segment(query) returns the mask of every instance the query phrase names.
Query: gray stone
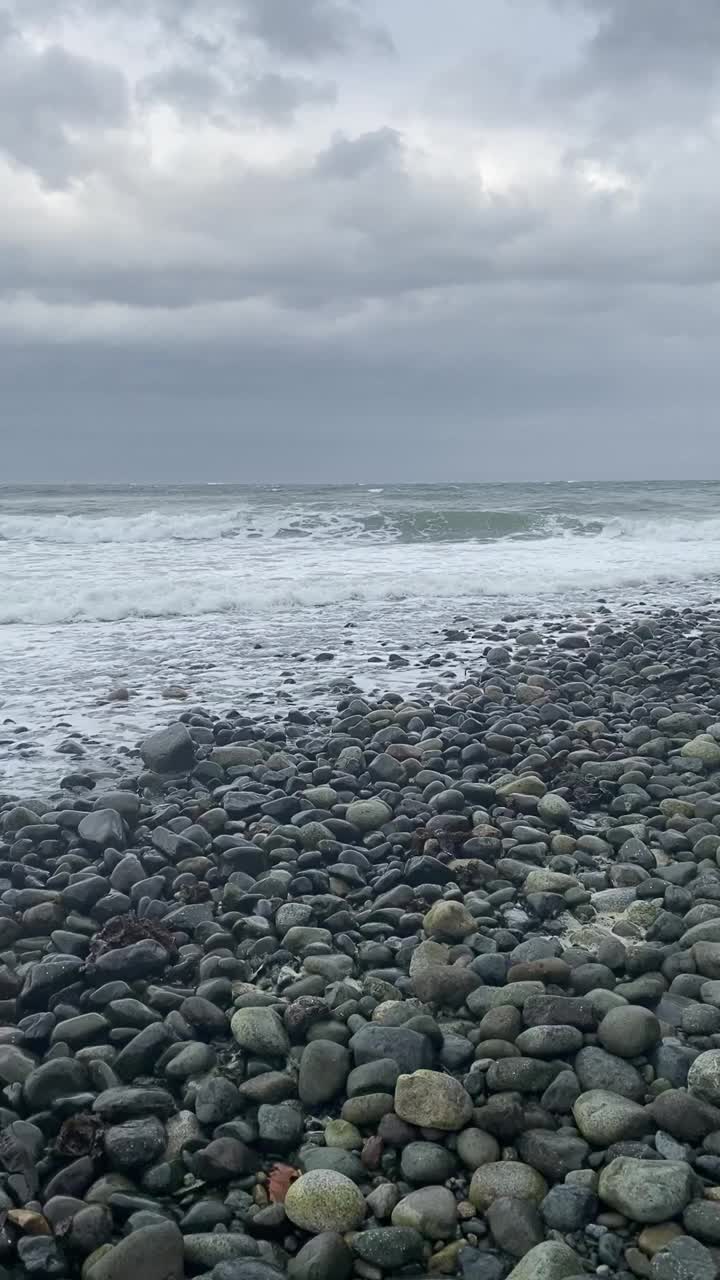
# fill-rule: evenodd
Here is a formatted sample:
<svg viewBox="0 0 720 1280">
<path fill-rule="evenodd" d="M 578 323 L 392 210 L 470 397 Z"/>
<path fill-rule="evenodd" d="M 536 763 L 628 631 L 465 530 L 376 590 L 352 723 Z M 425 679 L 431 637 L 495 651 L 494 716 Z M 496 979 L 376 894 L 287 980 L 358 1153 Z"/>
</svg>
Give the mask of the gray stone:
<svg viewBox="0 0 720 1280">
<path fill-rule="evenodd" d="M 385 1270 L 396 1270 L 422 1260 L 423 1254 L 423 1237 L 419 1232 L 411 1228 L 399 1226 L 371 1228 L 357 1233 L 352 1237 L 351 1246 L 353 1253 L 365 1262 Z"/>
<path fill-rule="evenodd" d="M 353 1256 L 348 1246 L 338 1233 L 326 1232 L 316 1236 L 306 1243 L 294 1258 L 288 1262 L 288 1280 L 349 1280 L 353 1267 Z"/>
<path fill-rule="evenodd" d="M 163 730 L 153 733 L 142 742 L 140 750 L 144 762 L 148 769 L 160 774 L 167 773 L 185 772 L 193 767 L 195 756 L 195 745 L 185 725 L 181 723 L 176 723 Z"/>
<path fill-rule="evenodd" d="M 91 1261 L 87 1267 L 86 1280 L 159 1280 L 185 1280 L 183 1238 L 176 1224 L 169 1222 L 138 1228 L 95 1261 Z"/>
<path fill-rule="evenodd" d="M 718 1272 L 716 1262 L 710 1251 L 696 1240 L 685 1237 L 680 1237 L 671 1242 L 668 1247 L 655 1255 L 652 1266 L 652 1280 L 716 1280 Z"/>
<path fill-rule="evenodd" d="M 487 1209 L 486 1216 L 493 1238 L 497 1246 L 513 1257 L 520 1258 L 542 1241 L 544 1237 L 543 1225 L 536 1204 L 532 1201 L 498 1196 Z"/>
<path fill-rule="evenodd" d="M 423 928 L 429 937 L 446 941 L 461 941 L 470 934 L 476 932 L 477 926 L 474 918 L 461 902 L 441 899 L 434 903 L 423 919 Z"/>
<path fill-rule="evenodd" d="M 683 1217 L 683 1223 L 688 1234 L 699 1239 L 706 1244 L 715 1246 L 720 1245 L 720 1202 L 705 1200 L 694 1200 L 686 1208 Z"/>
<path fill-rule="evenodd" d="M 661 1035 L 660 1025 L 656 1016 L 649 1010 L 640 1006 L 626 1005 L 611 1009 L 602 1020 L 598 1028 L 598 1037 L 605 1049 L 610 1053 L 622 1058 L 633 1058 L 646 1053 L 659 1042 Z"/>
<path fill-rule="evenodd" d="M 520 1261 L 510 1274 L 507 1280 L 573 1280 L 582 1273 L 583 1268 L 580 1258 L 565 1244 L 553 1240 L 537 1245 Z"/>
<path fill-rule="evenodd" d="M 540 1206 L 541 1213 L 548 1228 L 565 1233 L 580 1231 L 587 1225 L 595 1220 L 598 1210 L 597 1197 L 590 1188 L 582 1186 L 564 1185 L 552 1187 Z"/>
<path fill-rule="evenodd" d="M 392 1059 L 402 1073 L 409 1074 L 422 1068 L 431 1067 L 433 1060 L 432 1048 L 427 1038 L 418 1032 L 401 1027 L 384 1026 L 372 1023 L 362 1028 L 353 1035 L 349 1044 L 356 1066 L 373 1063 L 380 1059 Z"/>
<path fill-rule="evenodd" d="M 258 1128 L 260 1142 L 266 1149 L 280 1151 L 289 1151 L 296 1147 L 301 1137 L 303 1129 L 303 1117 L 299 1109 L 290 1103 L 260 1105 L 258 1111 Z"/>
<path fill-rule="evenodd" d="M 302 1052 L 298 1084 L 299 1097 L 304 1104 L 311 1107 L 328 1101 L 337 1095 L 343 1089 L 350 1069 L 350 1054 L 346 1048 L 332 1041 L 319 1039 L 308 1043 Z"/>
<path fill-rule="evenodd" d="M 457 1153 L 464 1166 L 472 1171 L 486 1164 L 499 1162 L 500 1157 L 500 1149 L 499 1144 L 493 1136 L 483 1130 L 472 1128 L 467 1128 L 457 1135 Z"/>
<path fill-rule="evenodd" d="M 157 1118 L 150 1116 L 132 1119 L 108 1128 L 104 1135 L 105 1154 L 111 1168 L 122 1172 L 147 1165 L 158 1159 L 165 1149 L 166 1137 L 164 1126 Z"/>
<path fill-rule="evenodd" d="M 485 1211 L 496 1198 L 501 1197 L 531 1200 L 538 1204 L 545 1198 L 548 1189 L 545 1180 L 538 1171 L 521 1162 L 511 1161 L 502 1161 L 486 1164 L 477 1169 L 471 1181 L 468 1198 L 476 1208 Z"/>
<path fill-rule="evenodd" d="M 632 1065 L 596 1046 L 587 1046 L 576 1055 L 574 1066 L 575 1072 L 584 1091 L 601 1090 L 628 1098 L 635 1102 L 640 1102 L 645 1098 L 646 1085 L 641 1075 Z"/>
<path fill-rule="evenodd" d="M 260 1254 L 257 1242 L 244 1234 L 232 1231 L 223 1233 L 209 1232 L 187 1234 L 183 1239 L 185 1260 L 191 1268 L 203 1267 L 211 1268 L 224 1261 L 232 1261 L 239 1257 L 255 1258 Z M 152 1280 L 158 1280 L 157 1273 L 153 1273 Z"/>
<path fill-rule="evenodd" d="M 389 807 L 382 801 L 378 799 L 370 799 L 368 800 L 357 800 L 348 805 L 346 816 L 347 821 L 363 833 L 369 833 L 380 829 L 391 819 L 392 813 Z"/>
<path fill-rule="evenodd" d="M 600 1090 L 591 1090 L 580 1095 L 573 1106 L 573 1114 L 578 1128 L 585 1139 L 597 1146 L 607 1146 L 641 1136 L 648 1131 L 652 1123 L 650 1117 L 643 1107 L 625 1097 Z"/>
<path fill-rule="evenodd" d="M 687 1077 L 688 1088 L 691 1093 L 706 1102 L 716 1106 L 720 1103 L 720 1050 L 714 1049 L 700 1054 L 691 1065 Z"/>
<path fill-rule="evenodd" d="M 23 1086 L 23 1099 L 29 1112 L 39 1111 L 63 1098 L 82 1092 L 87 1088 L 88 1078 L 86 1070 L 80 1062 L 67 1058 L 55 1058 L 44 1063 L 26 1077 Z"/>
<path fill-rule="evenodd" d="M 553 1058 L 576 1052 L 583 1047 L 583 1034 L 578 1028 L 558 1025 L 545 1027 L 531 1027 L 522 1032 L 515 1041 L 517 1047 L 523 1056 L 546 1058 Z"/>
<path fill-rule="evenodd" d="M 571 1133 L 540 1129 L 525 1131 L 518 1139 L 518 1153 L 524 1162 L 552 1181 L 561 1181 L 569 1172 L 583 1168 L 590 1151 L 588 1144 Z"/>
<path fill-rule="evenodd" d="M 419 1185 L 436 1185 L 444 1183 L 455 1172 L 456 1162 L 453 1154 L 444 1147 L 434 1143 L 420 1141 L 409 1143 L 403 1150 L 401 1158 L 401 1169 L 403 1177 L 409 1182 Z"/>
<path fill-rule="evenodd" d="M 457 1204 L 451 1191 L 443 1186 L 427 1186 L 412 1192 L 398 1203 L 392 1213 L 393 1226 L 411 1228 L 429 1240 L 444 1240 L 454 1237 L 457 1223 Z"/>
<path fill-rule="evenodd" d="M 240 1047 L 257 1056 L 286 1057 L 289 1050 L 289 1039 L 281 1018 L 272 1008 L 252 1007 L 238 1010 L 231 1019 L 231 1033 Z"/>
<path fill-rule="evenodd" d="M 460 1130 L 467 1124 L 472 1114 L 473 1107 L 471 1098 L 464 1088 L 454 1077 L 433 1071 L 420 1070 L 411 1074 L 399 1076 L 395 1091 L 395 1111 L 400 1118 L 419 1127 L 439 1129 L 446 1131 Z"/>
<path fill-rule="evenodd" d="M 87 814 L 80 822 L 78 828 L 78 835 L 83 842 L 95 849 L 101 850 L 109 847 L 117 849 L 123 848 L 125 843 L 125 829 L 123 819 L 115 808 L 108 808 Z"/>
<path fill-rule="evenodd" d="M 694 1179 L 691 1167 L 686 1163 L 665 1161 L 653 1162 L 649 1169 L 646 1161 L 628 1157 L 618 1157 L 603 1169 L 600 1175 L 598 1191 L 600 1199 L 633 1221 L 645 1223 L 657 1223 L 669 1220 L 681 1213 L 691 1199 Z"/>
</svg>

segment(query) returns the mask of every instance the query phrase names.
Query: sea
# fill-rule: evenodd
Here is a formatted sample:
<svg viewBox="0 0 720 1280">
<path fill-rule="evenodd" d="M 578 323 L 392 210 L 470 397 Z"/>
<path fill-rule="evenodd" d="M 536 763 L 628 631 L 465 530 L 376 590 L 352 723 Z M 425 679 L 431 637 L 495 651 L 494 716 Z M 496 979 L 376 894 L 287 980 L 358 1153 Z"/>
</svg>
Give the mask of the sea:
<svg viewBox="0 0 720 1280">
<path fill-rule="evenodd" d="M 0 794 L 36 794 L 69 772 L 123 768 L 141 736 L 193 705 L 269 718 L 306 705 L 330 709 L 348 691 L 441 691 L 478 665 L 486 638 L 503 618 L 539 624 L 548 619 L 585 620 L 600 608 L 648 613 L 665 605 L 710 604 L 720 595 L 720 482 L 389 485 L 360 486 L 129 485 L 0 486 Z"/>
</svg>

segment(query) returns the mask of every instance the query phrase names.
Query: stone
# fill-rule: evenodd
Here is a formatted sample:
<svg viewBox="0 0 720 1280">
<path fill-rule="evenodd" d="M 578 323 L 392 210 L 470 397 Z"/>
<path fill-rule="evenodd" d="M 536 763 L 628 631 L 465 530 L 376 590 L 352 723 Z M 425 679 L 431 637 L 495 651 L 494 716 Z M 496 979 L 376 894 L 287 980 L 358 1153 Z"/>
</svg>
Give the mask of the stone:
<svg viewBox="0 0 720 1280">
<path fill-rule="evenodd" d="M 462 1129 L 471 1118 L 473 1107 L 472 1100 L 464 1088 L 454 1077 L 437 1072 L 422 1069 L 411 1074 L 399 1076 L 395 1091 L 395 1111 L 400 1118 L 419 1127 L 453 1131 Z"/>
<path fill-rule="evenodd" d="M 392 1060 L 402 1073 L 410 1074 L 420 1069 L 432 1066 L 433 1054 L 429 1040 L 423 1035 L 415 1031 L 401 1027 L 384 1026 L 377 1024 L 368 1024 L 353 1035 L 349 1044 L 357 1068 L 374 1064 L 381 1060 Z"/>
<path fill-rule="evenodd" d="M 538 814 L 548 825 L 561 826 L 565 825 L 569 822 L 571 815 L 571 807 L 565 799 L 556 793 L 548 792 L 538 800 Z"/>
<path fill-rule="evenodd" d="M 720 766 L 720 744 L 708 735 L 699 735 L 683 745 L 680 750 L 680 754 L 685 757 L 698 760 L 708 767 L 716 768 Z"/>
<path fill-rule="evenodd" d="M 555 1058 L 581 1050 L 583 1045 L 583 1034 L 578 1028 L 567 1026 L 558 1025 L 545 1027 L 531 1027 L 522 1032 L 514 1042 L 523 1056 L 547 1058 Z"/>
<path fill-rule="evenodd" d="M 601 1171 L 598 1192 L 600 1199 L 633 1221 L 644 1223 L 657 1223 L 669 1220 L 681 1213 L 691 1199 L 694 1177 L 691 1167 L 683 1162 L 667 1161 L 653 1162 L 649 1169 L 646 1161 L 628 1157 L 617 1157 Z"/>
<path fill-rule="evenodd" d="M 547 1227 L 565 1233 L 580 1231 L 597 1218 L 598 1202 L 595 1194 L 589 1187 L 570 1185 L 553 1186 L 539 1207 Z"/>
<path fill-rule="evenodd" d="M 225 746 L 215 747 L 211 752 L 209 758 L 223 768 L 228 768 L 257 765 L 262 762 L 263 758 L 262 752 L 255 748 L 237 743 L 232 743 Z"/>
<path fill-rule="evenodd" d="M 140 749 L 143 760 L 148 769 L 160 774 L 186 772 L 192 768 L 195 760 L 195 745 L 185 725 L 181 723 L 175 723 L 164 729 L 151 734 L 142 743 Z"/>
<path fill-rule="evenodd" d="M 561 1181 L 569 1172 L 583 1168 L 590 1152 L 588 1144 L 571 1133 L 540 1129 L 526 1130 L 517 1140 L 518 1154 L 523 1161 L 551 1181 Z"/>
<path fill-rule="evenodd" d="M 652 1122 L 646 1110 L 638 1104 L 624 1097 L 601 1090 L 591 1090 L 580 1095 L 574 1104 L 572 1110 L 578 1128 L 585 1139 L 597 1146 L 607 1146 L 641 1136 L 649 1130 Z"/>
<path fill-rule="evenodd" d="M 303 1115 L 295 1103 L 281 1103 L 279 1104 L 263 1104 L 258 1108 L 257 1119 L 260 1144 L 264 1149 L 283 1152 L 292 1150 L 299 1144 L 303 1130 Z"/>
<path fill-rule="evenodd" d="M 453 1154 L 444 1147 L 434 1143 L 420 1141 L 410 1143 L 403 1149 L 401 1159 L 401 1173 L 408 1182 L 418 1185 L 444 1184 L 455 1171 L 456 1163 Z"/>
<path fill-rule="evenodd" d="M 714 1106 L 720 1105 L 720 1050 L 714 1049 L 700 1054 L 691 1065 L 687 1077 L 688 1088 L 691 1094 Z"/>
<path fill-rule="evenodd" d="M 588 1045 L 577 1053 L 574 1064 L 574 1069 L 584 1092 L 599 1090 L 623 1096 L 635 1102 L 643 1102 L 647 1086 L 641 1074 L 629 1062 L 593 1045 Z"/>
<path fill-rule="evenodd" d="M 87 1073 L 81 1062 L 67 1058 L 54 1058 L 42 1064 L 26 1076 L 23 1085 L 23 1099 L 29 1112 L 39 1111 L 63 1098 L 82 1092 L 86 1089 L 88 1081 Z"/>
<path fill-rule="evenodd" d="M 81 840 L 92 848 L 98 850 L 109 848 L 122 849 L 125 844 L 125 826 L 121 816 L 114 807 L 91 812 L 84 817 L 78 825 L 78 834 Z"/>
<path fill-rule="evenodd" d="M 608 1052 L 622 1058 L 634 1058 L 646 1053 L 658 1043 L 661 1037 L 660 1025 L 656 1016 L 649 1010 L 641 1006 L 625 1005 L 611 1009 L 602 1020 L 598 1028 L 598 1038 Z"/>
<path fill-rule="evenodd" d="M 412 1192 L 398 1203 L 392 1212 L 391 1219 L 393 1226 L 410 1228 L 428 1240 L 444 1240 L 454 1237 L 457 1223 L 457 1204 L 451 1191 L 443 1186 L 427 1186 Z"/>
<path fill-rule="evenodd" d="M 457 1135 L 457 1152 L 461 1161 L 466 1168 L 473 1171 L 485 1164 L 496 1163 L 500 1158 L 500 1148 L 496 1139 L 490 1134 L 482 1130 L 473 1128 L 467 1128 Z"/>
<path fill-rule="evenodd" d="M 433 965 L 416 972 L 413 978 L 413 992 L 422 1003 L 452 1008 L 457 1008 L 465 1003 L 469 995 L 481 985 L 481 979 L 467 967 L 457 965 Z"/>
<path fill-rule="evenodd" d="M 104 1136 L 105 1154 L 111 1168 L 122 1172 L 150 1164 L 163 1153 L 166 1143 L 165 1127 L 156 1117 L 146 1116 L 141 1118 L 128 1120 L 105 1130 Z"/>
<path fill-rule="evenodd" d="M 714 1107 L 682 1089 L 670 1089 L 662 1092 L 656 1097 L 648 1108 L 655 1123 L 678 1139 L 692 1143 L 701 1142 L 707 1135 L 720 1129 L 720 1110 Z"/>
<path fill-rule="evenodd" d="M 683 1222 L 686 1230 L 689 1235 L 697 1238 L 706 1244 L 716 1246 L 720 1245 L 720 1203 L 707 1200 L 693 1200 L 686 1208 L 683 1215 Z"/>
<path fill-rule="evenodd" d="M 583 1268 L 581 1260 L 567 1244 L 554 1241 L 548 1241 L 537 1245 L 522 1259 L 510 1273 L 508 1280 L 572 1280 L 582 1274 Z"/>
<path fill-rule="evenodd" d="M 207 1270 L 225 1262 L 231 1262 L 241 1258 L 257 1258 L 259 1251 L 257 1242 L 246 1235 L 235 1231 L 222 1232 L 211 1232 L 192 1233 L 184 1236 L 184 1251 L 186 1263 L 193 1269 L 202 1267 Z M 156 1275 L 152 1280 L 158 1280 Z"/>
<path fill-rule="evenodd" d="M 107 1252 L 94 1261 L 90 1258 L 83 1273 L 84 1280 L 160 1280 L 185 1280 L 183 1237 L 176 1225 L 169 1221 L 145 1226 L 133 1231 Z"/>
<path fill-rule="evenodd" d="M 332 1232 L 327 1232 L 317 1235 L 306 1243 L 288 1264 L 288 1280 L 348 1280 L 353 1270 L 353 1259 L 351 1250 L 339 1234 Z"/>
<path fill-rule="evenodd" d="M 423 1259 L 423 1236 L 412 1228 L 399 1226 L 370 1228 L 354 1235 L 351 1240 L 351 1249 L 354 1254 L 365 1262 L 379 1267 L 383 1270 L 398 1270 Z"/>
<path fill-rule="evenodd" d="M 357 800 L 350 803 L 346 811 L 346 820 L 364 834 L 379 830 L 391 819 L 392 812 L 387 804 L 377 798 L 367 800 Z"/>
<path fill-rule="evenodd" d="M 652 1267 L 652 1280 L 716 1280 L 718 1272 L 715 1258 L 707 1248 L 698 1241 L 685 1237 L 679 1237 L 654 1256 Z"/>
<path fill-rule="evenodd" d="M 474 918 L 461 902 L 440 900 L 434 903 L 423 919 L 423 927 L 426 933 L 432 938 L 449 941 L 460 941 L 470 934 L 476 932 L 477 926 Z"/>
<path fill-rule="evenodd" d="M 676 1238 L 684 1234 L 683 1230 L 678 1223 L 666 1223 L 655 1225 L 650 1225 L 643 1228 L 638 1237 L 638 1244 L 640 1248 L 647 1256 L 652 1258 L 657 1252 L 666 1247 Z"/>
<path fill-rule="evenodd" d="M 298 1083 L 298 1091 L 300 1099 L 305 1105 L 312 1107 L 328 1101 L 337 1095 L 343 1088 L 350 1070 L 350 1054 L 346 1048 L 332 1041 L 317 1039 L 307 1044 L 302 1053 Z"/>
<path fill-rule="evenodd" d="M 516 1258 L 521 1257 L 542 1241 L 544 1237 L 543 1225 L 535 1203 L 529 1200 L 523 1200 L 506 1197 L 497 1197 L 488 1208 L 486 1214 L 488 1224 L 495 1243 L 499 1248 Z"/>
<path fill-rule="evenodd" d="M 364 1198 L 354 1183 L 344 1175 L 328 1170 L 315 1170 L 304 1174 L 291 1185 L 285 1198 L 285 1211 L 291 1222 L 302 1229 L 315 1234 L 326 1232 L 342 1233 L 357 1229 L 365 1216 L 366 1207 Z"/>
<path fill-rule="evenodd" d="M 290 1046 L 288 1035 L 281 1019 L 273 1008 L 251 1007 L 238 1010 L 232 1017 L 230 1026 L 232 1034 L 237 1044 L 245 1050 L 260 1057 L 268 1056 L 274 1058 L 287 1056 Z"/>
<path fill-rule="evenodd" d="M 513 1161 L 501 1161 L 486 1164 L 477 1169 L 472 1178 L 469 1191 L 469 1199 L 476 1209 L 485 1211 L 496 1198 L 501 1197 L 531 1200 L 538 1204 L 545 1198 L 548 1189 L 545 1180 L 539 1172 L 524 1163 Z"/>
</svg>

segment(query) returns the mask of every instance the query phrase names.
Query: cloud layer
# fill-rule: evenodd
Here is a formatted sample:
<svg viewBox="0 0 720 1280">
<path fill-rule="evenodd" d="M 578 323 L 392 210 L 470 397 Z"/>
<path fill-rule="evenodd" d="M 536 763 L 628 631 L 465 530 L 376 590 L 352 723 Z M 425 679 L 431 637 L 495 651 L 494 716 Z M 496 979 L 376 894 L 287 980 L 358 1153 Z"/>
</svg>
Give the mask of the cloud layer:
<svg viewBox="0 0 720 1280">
<path fill-rule="evenodd" d="M 718 131 L 720 116 L 720 9 L 710 0 L 449 0 L 441 7 L 403 0 L 116 0 L 14 0 L 0 26 L 0 362 L 4 479 L 326 480 L 720 475 L 720 364 L 715 353 L 720 294 Z"/>
</svg>

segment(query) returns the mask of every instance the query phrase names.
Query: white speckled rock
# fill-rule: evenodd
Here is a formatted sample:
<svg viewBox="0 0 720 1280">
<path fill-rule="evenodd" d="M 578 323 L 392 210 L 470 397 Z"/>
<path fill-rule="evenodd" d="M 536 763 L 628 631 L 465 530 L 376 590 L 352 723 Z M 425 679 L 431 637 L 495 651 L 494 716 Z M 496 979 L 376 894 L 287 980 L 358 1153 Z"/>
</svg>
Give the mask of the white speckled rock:
<svg viewBox="0 0 720 1280">
<path fill-rule="evenodd" d="M 285 1198 L 285 1212 L 292 1223 L 309 1232 L 316 1234 L 330 1231 L 340 1233 L 357 1229 L 365 1217 L 366 1205 L 364 1198 L 355 1184 L 348 1177 L 330 1170 L 317 1170 L 306 1173 L 291 1185 Z"/>
</svg>

